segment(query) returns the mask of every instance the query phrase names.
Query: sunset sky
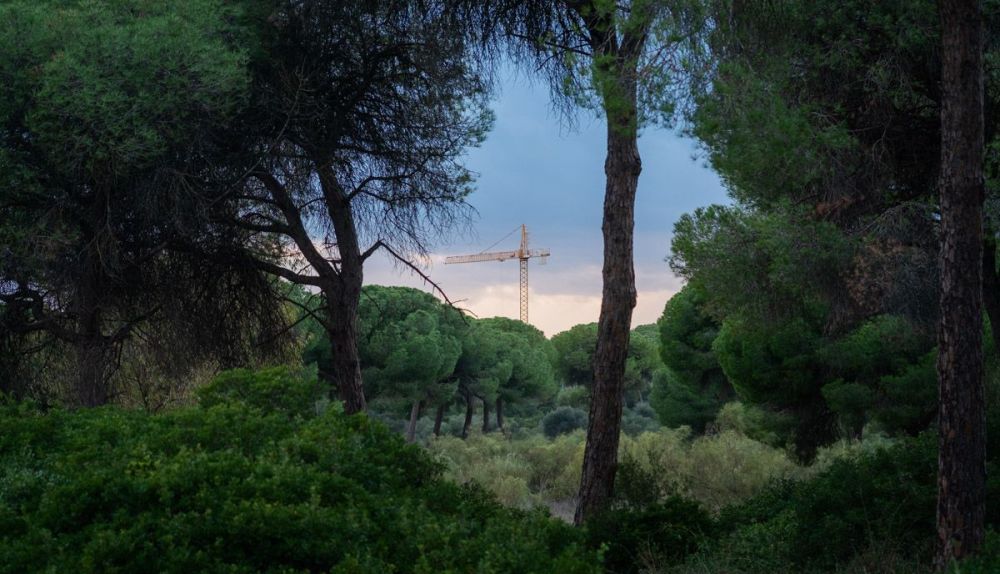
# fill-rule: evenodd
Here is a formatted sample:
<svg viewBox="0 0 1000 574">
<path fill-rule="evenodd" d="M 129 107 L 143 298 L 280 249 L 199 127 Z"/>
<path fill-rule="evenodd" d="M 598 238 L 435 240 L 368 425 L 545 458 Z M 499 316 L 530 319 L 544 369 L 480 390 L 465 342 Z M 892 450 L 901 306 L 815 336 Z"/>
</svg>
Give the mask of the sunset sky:
<svg viewBox="0 0 1000 574">
<path fill-rule="evenodd" d="M 528 226 L 532 248 L 550 248 L 552 255 L 543 267 L 534 258 L 529 264 L 529 321 L 550 336 L 579 323 L 596 322 L 600 307 L 602 248 L 600 225 L 604 186 L 605 131 L 603 121 L 582 111 L 570 129 L 551 108 L 547 85 L 509 76 L 494 105 L 496 123 L 483 146 L 470 152 L 467 165 L 478 174 L 477 189 L 469 199 L 478 212 L 472 236 L 453 238 L 450 244 L 437 244 L 426 271 L 458 305 L 482 317 L 501 315 L 518 318 L 518 261 L 444 265 L 445 256 L 476 253 L 487 248 L 524 223 Z M 667 300 L 682 285 L 666 265 L 672 227 L 679 216 L 699 206 L 728 201 L 720 180 L 698 155 L 694 142 L 680 138 L 669 130 L 654 128 L 644 130 L 639 143 L 643 164 L 636 207 L 635 262 L 638 296 L 633 325 L 655 322 Z M 422 286 L 419 277 L 394 267 L 386 258 L 373 258 L 366 270 L 366 284 Z M 519 235 L 515 233 L 490 251 L 517 249 Z"/>
</svg>

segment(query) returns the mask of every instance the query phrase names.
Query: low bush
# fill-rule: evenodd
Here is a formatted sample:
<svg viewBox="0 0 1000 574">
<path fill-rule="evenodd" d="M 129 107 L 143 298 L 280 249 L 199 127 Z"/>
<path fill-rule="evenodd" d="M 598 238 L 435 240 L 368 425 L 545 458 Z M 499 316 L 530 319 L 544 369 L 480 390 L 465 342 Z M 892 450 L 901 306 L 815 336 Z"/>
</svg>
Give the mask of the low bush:
<svg viewBox="0 0 1000 574">
<path fill-rule="evenodd" d="M 994 574 L 1000 571 L 1000 534 L 992 530 L 987 532 L 985 545 L 981 553 L 976 556 L 957 564 L 953 564 L 949 570 L 949 574 Z"/>
<path fill-rule="evenodd" d="M 582 432 L 578 431 L 549 441 L 540 436 L 524 439 L 510 440 L 496 433 L 486 435 L 474 434 L 465 440 L 443 436 L 429 442 L 428 449 L 446 468 L 445 477 L 460 484 L 475 483 L 490 491 L 507 505 L 523 508 L 574 498 L 579 487 L 584 443 Z"/>
<path fill-rule="evenodd" d="M 574 386 L 565 386 L 561 388 L 555 398 L 555 402 L 556 406 L 566 406 L 581 409 L 588 409 L 590 398 L 589 390 L 586 386 L 580 385 Z"/>
<path fill-rule="evenodd" d="M 586 428 L 587 422 L 587 413 L 583 410 L 571 407 L 560 407 L 544 416 L 542 420 L 542 429 L 544 434 L 549 438 L 554 438 L 560 435 L 569 433 L 579 429 Z"/>
<path fill-rule="evenodd" d="M 690 430 L 683 427 L 675 430 L 663 429 L 655 433 L 644 433 L 632 439 L 622 439 L 623 460 L 629 460 L 654 481 L 645 489 L 657 492 L 660 496 L 679 495 L 698 501 L 714 512 L 752 496 L 776 480 L 795 476 L 802 471 L 789 458 L 785 452 L 733 432 L 727 432 L 690 439 Z"/>
<path fill-rule="evenodd" d="M 919 572 L 919 565 L 928 563 L 933 539 L 936 490 L 936 469 L 933 437 L 922 437 L 891 446 L 836 459 L 808 479 L 778 481 L 741 503 L 724 508 L 717 519 L 721 535 L 701 553 L 675 572 L 730 572 L 746 574 L 762 574 L 772 572 L 897 572 Z"/>
<path fill-rule="evenodd" d="M 25 405 L 0 406 L 0 572 L 384 572 L 598 572 L 596 553 L 584 549 L 583 534 L 540 513 L 505 508 L 479 488 L 458 486 L 441 479 L 441 466 L 418 447 L 406 445 L 400 437 L 366 416 L 346 416 L 332 408 L 318 413 L 311 394 L 294 390 L 303 379 L 274 371 L 229 373 L 202 391 L 203 405 L 154 416 L 111 408 L 44 413 Z"/>
<path fill-rule="evenodd" d="M 634 407 L 624 409 L 621 423 L 622 432 L 630 436 L 636 436 L 645 432 L 655 432 L 661 427 L 656 413 L 648 403 L 637 403 Z"/>
<path fill-rule="evenodd" d="M 593 548 L 603 548 L 606 571 L 618 574 L 629 574 L 644 571 L 656 571 L 666 565 L 678 562 L 697 550 L 711 536 L 714 526 L 712 519 L 697 503 L 676 497 L 672 497 L 638 510 L 630 509 L 611 510 L 598 515 L 587 522 L 588 539 Z"/>
</svg>

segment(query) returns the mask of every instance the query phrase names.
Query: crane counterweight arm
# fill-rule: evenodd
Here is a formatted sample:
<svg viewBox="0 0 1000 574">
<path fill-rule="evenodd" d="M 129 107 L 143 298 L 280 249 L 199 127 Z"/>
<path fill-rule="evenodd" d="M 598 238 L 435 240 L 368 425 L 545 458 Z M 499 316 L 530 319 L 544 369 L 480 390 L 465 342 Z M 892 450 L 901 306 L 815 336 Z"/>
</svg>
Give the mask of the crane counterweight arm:
<svg viewBox="0 0 1000 574">
<path fill-rule="evenodd" d="M 490 252 L 459 256 L 450 256 L 445 259 L 445 264 L 466 263 L 488 261 L 504 261 L 510 259 L 514 259 L 518 257 L 518 251 L 506 251 L 504 252 Z"/>
</svg>

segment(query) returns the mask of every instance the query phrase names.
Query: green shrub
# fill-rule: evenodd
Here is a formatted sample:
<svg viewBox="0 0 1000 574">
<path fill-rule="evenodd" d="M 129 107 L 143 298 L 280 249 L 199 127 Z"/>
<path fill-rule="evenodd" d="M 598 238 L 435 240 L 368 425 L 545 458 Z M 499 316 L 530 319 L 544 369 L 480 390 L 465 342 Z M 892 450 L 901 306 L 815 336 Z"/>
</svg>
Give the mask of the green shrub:
<svg viewBox="0 0 1000 574">
<path fill-rule="evenodd" d="M 542 428 L 545 435 L 550 438 L 569 433 L 575 430 L 585 428 L 587 424 L 587 414 L 583 410 L 571 407 L 560 407 L 545 416 L 542 420 Z"/>
<path fill-rule="evenodd" d="M 295 377 L 284 381 L 293 387 L 286 393 L 273 393 L 282 377 L 266 371 L 257 382 L 254 375 L 244 372 L 222 377 L 205 392 L 205 404 L 156 416 L 110 408 L 42 413 L 23 406 L 0 406 L 0 572 L 353 572 L 597 572 L 595 553 L 583 551 L 583 535 L 539 513 L 505 508 L 480 489 L 455 485 L 440 479 L 441 467 L 421 450 L 366 416 L 347 416 L 332 409 L 310 415 L 306 394 L 297 395 Z M 248 387 L 276 397 L 280 410 L 265 409 Z"/>
<path fill-rule="evenodd" d="M 556 396 L 555 400 L 556 406 L 566 406 L 581 409 L 587 409 L 589 405 L 590 395 L 588 387 L 581 385 L 567 386 L 562 387 Z"/>
<path fill-rule="evenodd" d="M 302 369 L 296 369 L 286 366 L 278 366 L 256 371 L 245 369 L 236 369 L 220 373 L 211 382 L 195 390 L 195 395 L 200 405 L 208 407 L 224 403 L 239 403 L 273 412 L 282 412 L 292 415 L 309 416 L 326 407 L 326 391 L 314 374 Z"/>
<path fill-rule="evenodd" d="M 732 431 L 763 443 L 777 447 L 785 446 L 785 438 L 791 434 L 794 421 L 791 416 L 784 414 L 769 412 L 759 407 L 736 401 L 725 404 L 719 411 L 714 424 L 717 432 Z"/>
<path fill-rule="evenodd" d="M 427 447 L 446 468 L 444 477 L 461 484 L 476 483 L 492 493 L 507 505 L 524 508 L 540 505 L 544 502 L 563 501 L 574 497 L 579 486 L 584 444 L 583 433 L 579 431 L 549 441 L 538 435 L 528 439 L 511 440 L 495 432 L 487 435 L 473 434 L 466 440 L 442 436 L 430 441 Z"/>
<path fill-rule="evenodd" d="M 654 432 L 660 428 L 660 424 L 656 413 L 648 403 L 637 403 L 634 407 L 624 409 L 621 424 L 622 432 L 630 436 L 636 436 L 644 432 Z"/>
<path fill-rule="evenodd" d="M 605 567 L 609 573 L 624 574 L 659 569 L 682 560 L 693 552 L 710 537 L 714 527 L 711 517 L 697 503 L 676 497 L 672 497 L 639 510 L 627 509 L 610 510 L 596 516 L 587 522 L 588 539 L 593 548 L 604 548 Z"/>
<path fill-rule="evenodd" d="M 751 497 L 775 480 L 795 476 L 801 471 L 788 457 L 785 452 L 732 432 L 727 432 L 690 439 L 689 429 L 684 427 L 676 430 L 662 429 L 655 433 L 644 433 L 634 438 L 622 437 L 622 460 L 629 460 L 629 465 L 636 465 L 656 483 L 644 488 L 661 496 L 678 495 L 697 500 L 713 512 Z"/>
<path fill-rule="evenodd" d="M 726 533 L 710 552 L 717 563 L 723 557 L 744 572 L 825 570 L 857 560 L 870 552 L 893 549 L 906 549 L 905 555 L 920 562 L 926 562 L 932 547 L 936 493 L 936 459 L 932 437 L 921 437 L 889 447 L 833 460 L 826 468 L 807 480 L 778 482 L 742 503 L 725 509 L 720 513 L 718 524 Z M 793 565 L 775 570 L 755 569 L 775 562 Z"/>
<path fill-rule="evenodd" d="M 994 574 L 1000 571 L 1000 534 L 992 530 L 988 530 L 986 537 L 986 542 L 983 549 L 980 554 L 953 565 L 948 569 L 949 574 Z"/>
</svg>

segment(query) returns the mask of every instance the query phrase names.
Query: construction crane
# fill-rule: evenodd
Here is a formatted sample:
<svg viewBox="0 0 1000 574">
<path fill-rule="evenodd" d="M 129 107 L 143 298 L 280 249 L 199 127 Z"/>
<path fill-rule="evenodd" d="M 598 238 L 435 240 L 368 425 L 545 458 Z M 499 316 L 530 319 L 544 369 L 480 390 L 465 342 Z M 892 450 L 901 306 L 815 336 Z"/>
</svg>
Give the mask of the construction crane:
<svg viewBox="0 0 1000 574">
<path fill-rule="evenodd" d="M 520 320 L 528 324 L 528 259 L 537 257 L 541 258 L 540 263 L 544 264 L 550 254 L 549 249 L 528 249 L 528 234 L 526 226 L 521 224 L 521 241 L 519 249 L 515 251 L 485 252 L 469 255 L 446 257 L 445 264 L 469 263 L 489 261 L 504 261 L 517 258 L 520 264 Z"/>
</svg>

